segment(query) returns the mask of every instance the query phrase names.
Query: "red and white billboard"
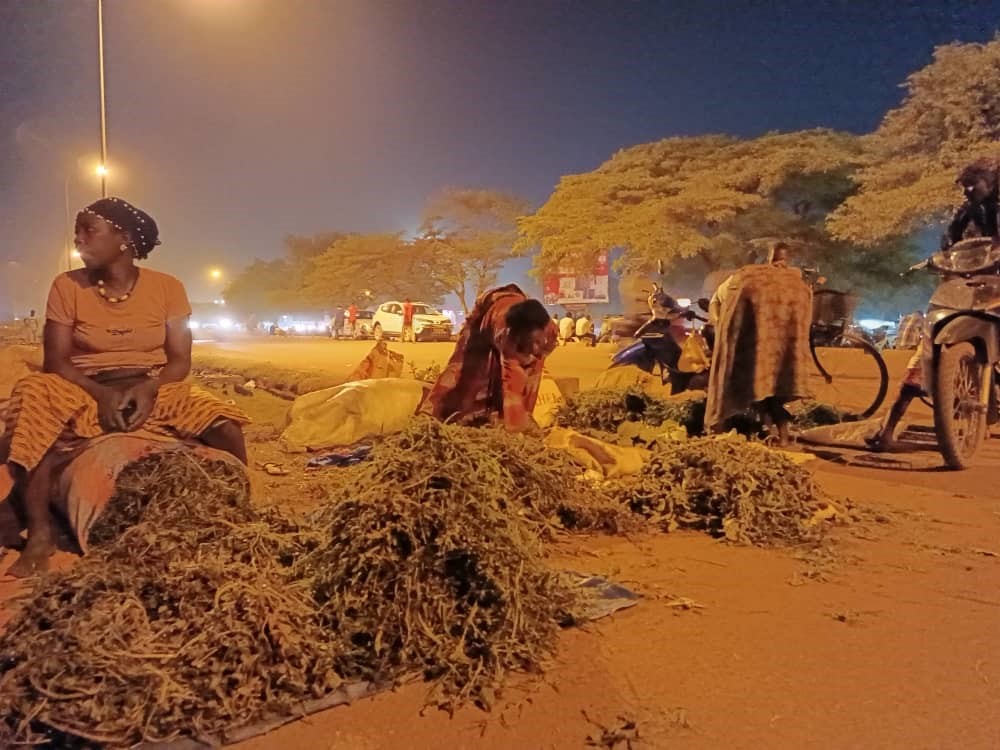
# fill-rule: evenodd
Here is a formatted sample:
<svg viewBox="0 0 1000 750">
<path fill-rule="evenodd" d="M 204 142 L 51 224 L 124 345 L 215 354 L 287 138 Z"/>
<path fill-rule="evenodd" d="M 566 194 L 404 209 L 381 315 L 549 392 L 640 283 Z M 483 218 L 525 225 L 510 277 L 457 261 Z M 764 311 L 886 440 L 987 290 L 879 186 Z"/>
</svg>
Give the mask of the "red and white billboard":
<svg viewBox="0 0 1000 750">
<path fill-rule="evenodd" d="M 571 305 L 604 304 L 609 302 L 609 267 L 607 253 L 602 253 L 598 259 L 592 274 L 582 275 L 568 271 L 561 271 L 543 276 L 543 300 L 545 305 Z"/>
</svg>

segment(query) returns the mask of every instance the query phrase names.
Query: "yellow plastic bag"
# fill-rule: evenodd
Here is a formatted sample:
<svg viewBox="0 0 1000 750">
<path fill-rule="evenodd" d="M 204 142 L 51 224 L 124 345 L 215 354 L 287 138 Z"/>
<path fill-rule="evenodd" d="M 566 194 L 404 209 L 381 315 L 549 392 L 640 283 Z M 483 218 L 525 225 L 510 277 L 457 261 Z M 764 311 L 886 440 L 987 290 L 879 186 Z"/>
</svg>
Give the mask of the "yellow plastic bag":
<svg viewBox="0 0 1000 750">
<path fill-rule="evenodd" d="M 687 337 L 681 347 L 681 352 L 678 363 L 678 370 L 685 373 L 697 373 L 707 371 L 710 366 L 710 355 L 706 341 L 698 331 L 692 331 Z"/>
<path fill-rule="evenodd" d="M 639 474 L 650 452 L 642 448 L 616 446 L 569 429 L 556 427 L 552 429 L 545 441 L 547 446 L 565 452 L 588 471 L 593 472 L 607 478 L 625 475 Z"/>
<path fill-rule="evenodd" d="M 548 428 L 554 423 L 556 414 L 565 401 L 564 397 L 555 380 L 546 372 L 542 378 L 539 388 L 538 396 L 533 413 L 534 420 L 542 428 Z"/>
</svg>

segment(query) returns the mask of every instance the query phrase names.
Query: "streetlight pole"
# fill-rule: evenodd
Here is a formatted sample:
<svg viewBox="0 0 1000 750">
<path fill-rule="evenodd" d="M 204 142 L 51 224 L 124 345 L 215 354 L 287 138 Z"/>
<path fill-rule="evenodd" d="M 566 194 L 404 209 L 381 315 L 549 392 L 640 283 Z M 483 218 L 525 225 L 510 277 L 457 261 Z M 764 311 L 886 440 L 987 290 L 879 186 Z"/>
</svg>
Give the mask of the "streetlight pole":
<svg viewBox="0 0 1000 750">
<path fill-rule="evenodd" d="M 101 167 L 100 171 L 101 183 L 101 195 L 103 199 L 107 197 L 106 177 L 107 173 L 107 144 L 105 88 L 103 16 L 103 0 L 97 0 L 98 26 L 98 55 L 100 102 L 101 158 Z"/>
<path fill-rule="evenodd" d="M 72 250 L 73 244 L 71 232 L 69 190 L 70 174 L 66 175 L 64 186 L 65 214 L 65 244 L 66 263 L 67 271 L 72 270 Z"/>
</svg>

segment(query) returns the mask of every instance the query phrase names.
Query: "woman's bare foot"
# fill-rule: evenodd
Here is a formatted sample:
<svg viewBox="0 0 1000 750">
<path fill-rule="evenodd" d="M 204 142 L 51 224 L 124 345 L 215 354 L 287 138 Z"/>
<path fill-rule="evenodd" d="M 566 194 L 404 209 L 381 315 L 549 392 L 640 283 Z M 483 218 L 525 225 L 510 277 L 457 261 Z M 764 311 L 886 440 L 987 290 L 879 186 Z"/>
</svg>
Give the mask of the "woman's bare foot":
<svg viewBox="0 0 1000 750">
<path fill-rule="evenodd" d="M 7 571 L 7 575 L 17 578 L 24 578 L 45 572 L 49 569 L 49 560 L 55 549 L 54 544 L 50 541 L 29 538 L 20 556 Z"/>
</svg>

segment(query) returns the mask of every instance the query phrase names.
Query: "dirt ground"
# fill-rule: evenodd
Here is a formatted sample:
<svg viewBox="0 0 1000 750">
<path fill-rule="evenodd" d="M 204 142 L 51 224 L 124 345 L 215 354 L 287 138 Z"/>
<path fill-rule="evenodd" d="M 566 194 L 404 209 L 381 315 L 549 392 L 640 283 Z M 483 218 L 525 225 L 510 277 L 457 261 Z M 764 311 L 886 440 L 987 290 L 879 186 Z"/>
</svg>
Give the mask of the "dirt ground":
<svg viewBox="0 0 1000 750">
<path fill-rule="evenodd" d="M 1000 439 L 989 442 L 973 469 L 959 473 L 942 471 L 932 452 L 923 457 L 924 470 L 895 471 L 848 465 L 849 453 L 831 451 L 809 464 L 824 489 L 837 499 L 851 501 L 854 518 L 832 529 L 830 544 L 819 550 L 797 549 L 766 550 L 728 545 L 694 533 L 569 537 L 551 549 L 553 566 L 609 576 L 644 595 L 639 605 L 586 627 L 565 631 L 555 660 L 543 676 L 520 678 L 505 691 L 503 703 L 490 714 L 467 708 L 453 716 L 422 708 L 427 687 L 417 684 L 303 719 L 263 737 L 237 745 L 242 750 L 301 748 L 376 750 L 626 747 L 624 742 L 612 745 L 612 731 L 627 721 L 635 723 L 634 748 L 1000 748 L 1000 659 L 993 647 L 1000 620 L 1000 498 L 992 484 L 1000 466 Z M 251 462 L 278 461 L 291 473 L 280 478 L 252 472 L 257 502 L 304 507 L 310 503 L 318 477 L 302 471 L 306 457 L 281 455 L 272 441 L 288 403 L 260 393 L 251 398 L 231 395 L 259 421 L 250 433 Z M 316 369 L 351 366 L 367 348 L 353 343 L 293 341 L 271 349 L 199 347 L 198 356 Z M 573 375 L 589 386 L 607 364 L 608 351 L 569 347 L 558 350 L 549 363 L 555 375 Z M 444 363 L 450 348 L 413 344 L 419 357 Z M 905 363 L 906 353 L 890 353 L 894 381 Z M 18 587 L 0 582 L 0 600 L 8 601 Z M 601 725 L 610 731 L 603 746 Z"/>
</svg>

